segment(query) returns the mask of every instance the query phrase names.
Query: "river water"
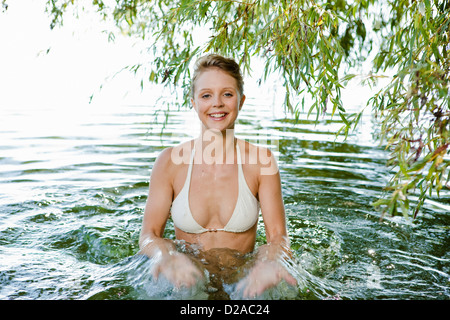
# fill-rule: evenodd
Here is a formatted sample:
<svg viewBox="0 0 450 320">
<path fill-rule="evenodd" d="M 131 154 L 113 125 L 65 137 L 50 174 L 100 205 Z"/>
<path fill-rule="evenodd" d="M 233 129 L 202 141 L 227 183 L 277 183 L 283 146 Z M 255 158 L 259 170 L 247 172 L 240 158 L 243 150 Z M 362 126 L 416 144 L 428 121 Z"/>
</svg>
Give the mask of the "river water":
<svg viewBox="0 0 450 320">
<path fill-rule="evenodd" d="M 138 239 L 153 161 L 162 149 L 193 137 L 197 134 L 198 124 L 193 110 L 184 109 L 160 113 L 155 123 L 155 106 L 164 104 L 163 100 L 143 105 L 129 105 L 109 107 L 90 106 L 71 109 L 1 107 L 0 116 L 0 299 L 211 299 L 204 283 L 190 290 L 177 290 L 162 279 L 154 281 L 148 273 L 149 261 L 138 255 Z M 320 116 L 318 123 L 302 114 L 297 124 L 272 108 L 274 92 L 258 92 L 248 97 L 236 128 L 237 137 L 271 147 L 278 158 L 288 222 L 288 230 L 295 257 L 291 267 L 300 284 L 294 288 L 283 284 L 263 294 L 263 299 L 450 299 L 449 211 L 450 195 L 444 192 L 441 198 L 427 202 L 416 220 L 411 221 L 402 217 L 380 219 L 380 214 L 370 205 L 380 194 L 391 173 L 385 166 L 386 153 L 376 140 L 377 134 L 370 116 L 363 117 L 363 125 L 345 141 L 334 134 L 342 124 L 336 117 Z M 264 229 L 261 221 L 258 233 L 258 245 L 264 243 Z M 225 286 L 231 299 L 239 299 L 232 285 Z M 173 239 L 173 225 L 169 222 L 165 236 Z"/>
</svg>

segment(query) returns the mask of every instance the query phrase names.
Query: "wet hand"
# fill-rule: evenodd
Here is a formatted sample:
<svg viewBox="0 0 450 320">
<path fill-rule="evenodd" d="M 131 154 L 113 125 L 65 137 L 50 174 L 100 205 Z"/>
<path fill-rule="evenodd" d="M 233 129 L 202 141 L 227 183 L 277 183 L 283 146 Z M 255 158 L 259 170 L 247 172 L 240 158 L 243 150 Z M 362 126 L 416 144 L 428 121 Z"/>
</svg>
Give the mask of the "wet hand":
<svg viewBox="0 0 450 320">
<path fill-rule="evenodd" d="M 186 287 L 190 287 L 194 285 L 203 278 L 203 274 L 200 270 L 187 255 L 177 252 L 167 254 L 160 258 L 155 264 L 152 271 L 153 275 L 156 281 L 161 274 L 168 280 L 176 287 L 179 288 L 183 286 Z"/>
<path fill-rule="evenodd" d="M 297 281 L 279 262 L 273 261 L 260 261 L 253 267 L 247 277 L 240 281 L 237 287 L 237 290 L 243 290 L 243 298 L 253 298 L 263 293 L 264 291 L 277 285 L 284 279 L 289 284 L 294 286 L 297 285 Z"/>
</svg>

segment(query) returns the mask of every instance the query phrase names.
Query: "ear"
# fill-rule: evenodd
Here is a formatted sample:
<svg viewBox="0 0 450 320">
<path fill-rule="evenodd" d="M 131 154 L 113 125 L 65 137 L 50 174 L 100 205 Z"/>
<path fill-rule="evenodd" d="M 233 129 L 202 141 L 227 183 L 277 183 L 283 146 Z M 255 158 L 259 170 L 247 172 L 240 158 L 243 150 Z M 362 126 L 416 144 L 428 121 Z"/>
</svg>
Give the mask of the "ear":
<svg viewBox="0 0 450 320">
<path fill-rule="evenodd" d="M 195 103 L 193 98 L 191 98 L 190 101 L 192 106 L 195 110 L 196 111 L 197 111 Z"/>
<path fill-rule="evenodd" d="M 246 97 L 247 96 L 243 95 L 240 101 L 239 112 L 241 110 L 246 98 Z"/>
</svg>

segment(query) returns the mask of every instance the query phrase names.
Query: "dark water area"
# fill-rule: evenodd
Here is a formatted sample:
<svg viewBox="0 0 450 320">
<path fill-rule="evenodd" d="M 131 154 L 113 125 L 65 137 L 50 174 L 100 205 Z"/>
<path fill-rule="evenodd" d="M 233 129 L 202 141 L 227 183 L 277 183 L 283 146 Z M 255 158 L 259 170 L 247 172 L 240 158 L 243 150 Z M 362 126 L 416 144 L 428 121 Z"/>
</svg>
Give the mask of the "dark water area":
<svg viewBox="0 0 450 320">
<path fill-rule="evenodd" d="M 138 254 L 138 240 L 153 161 L 164 148 L 195 137 L 198 127 L 194 110 L 175 110 L 166 115 L 161 112 L 155 124 L 155 106 L 127 106 L 115 107 L 91 107 L 78 110 L 57 110 L 41 108 L 0 108 L 0 299 L 210 299 L 214 290 L 208 280 L 188 290 L 175 288 L 162 278 L 156 281 L 150 276 L 151 261 Z M 382 194 L 382 189 L 391 175 L 385 164 L 387 153 L 376 141 L 376 131 L 370 116 L 363 117 L 363 125 L 346 140 L 334 135 L 342 124 L 336 117 L 321 116 L 318 123 L 302 115 L 297 123 L 272 110 L 269 101 L 262 96 L 257 99 L 248 98 L 236 129 L 239 138 L 271 147 L 278 158 L 292 248 L 295 256 L 289 267 L 298 280 L 298 288 L 283 283 L 261 295 L 261 299 L 450 299 L 450 235 L 450 193 L 442 193 L 441 198 L 428 200 L 416 220 L 411 221 L 403 217 L 383 218 L 370 204 Z M 235 283 L 223 283 L 223 289 L 230 299 L 241 299 Z M 257 239 L 258 246 L 265 242 L 263 224 L 260 220 Z M 173 239 L 173 226 L 169 220 L 165 236 Z"/>
</svg>

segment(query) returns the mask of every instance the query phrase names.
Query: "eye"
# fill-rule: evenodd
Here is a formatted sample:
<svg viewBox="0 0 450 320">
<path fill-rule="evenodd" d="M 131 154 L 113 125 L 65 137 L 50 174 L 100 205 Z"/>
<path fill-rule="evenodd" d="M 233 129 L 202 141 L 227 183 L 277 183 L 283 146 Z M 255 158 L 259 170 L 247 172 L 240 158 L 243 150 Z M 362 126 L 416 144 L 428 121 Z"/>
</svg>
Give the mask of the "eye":
<svg viewBox="0 0 450 320">
<path fill-rule="evenodd" d="M 234 96 L 233 95 L 232 93 L 225 93 L 225 96 L 230 97 Z"/>
<path fill-rule="evenodd" d="M 206 99 L 210 97 L 212 95 L 208 94 L 203 94 L 201 97 L 201 98 Z"/>
</svg>

